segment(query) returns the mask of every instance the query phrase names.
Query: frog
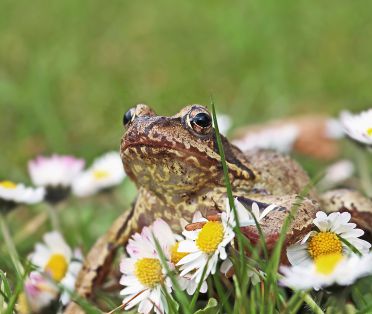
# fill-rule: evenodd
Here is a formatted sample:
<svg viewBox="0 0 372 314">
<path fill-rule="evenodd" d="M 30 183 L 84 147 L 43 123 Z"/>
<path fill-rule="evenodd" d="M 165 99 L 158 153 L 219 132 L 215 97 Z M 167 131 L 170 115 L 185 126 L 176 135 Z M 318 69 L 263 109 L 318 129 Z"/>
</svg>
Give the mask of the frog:
<svg viewBox="0 0 372 314">
<path fill-rule="evenodd" d="M 136 184 L 138 192 L 131 208 L 123 213 L 103 236 L 99 238 L 86 257 L 84 265 L 78 276 L 76 283 L 76 291 L 79 296 L 87 298 L 94 294 L 94 288 L 104 281 L 119 248 L 124 247 L 131 235 L 154 222 L 158 218 L 165 220 L 175 232 L 180 232 L 180 219 L 191 221 L 194 214 L 199 211 L 205 216 L 225 211 L 227 192 L 223 169 L 212 116 L 206 107 L 198 104 L 188 105 L 172 116 L 157 115 L 154 110 L 145 104 L 138 104 L 125 113 L 123 119 L 124 132 L 120 143 L 120 153 L 126 174 Z M 272 249 L 278 239 L 284 219 L 289 215 L 294 204 L 299 204 L 291 225 L 286 235 L 286 244 L 289 245 L 300 240 L 303 235 L 310 231 L 313 218 L 320 209 L 320 200 L 307 174 L 300 165 L 289 156 L 270 150 L 256 150 L 243 152 L 221 134 L 221 140 L 233 196 L 247 206 L 255 202 L 263 209 L 270 204 L 276 204 L 276 209 L 270 212 L 261 222 L 261 227 L 268 249 Z M 251 226 L 241 230 L 253 242 L 259 239 L 257 228 Z M 66 308 L 65 313 L 82 313 L 81 308 L 73 302 Z"/>
</svg>

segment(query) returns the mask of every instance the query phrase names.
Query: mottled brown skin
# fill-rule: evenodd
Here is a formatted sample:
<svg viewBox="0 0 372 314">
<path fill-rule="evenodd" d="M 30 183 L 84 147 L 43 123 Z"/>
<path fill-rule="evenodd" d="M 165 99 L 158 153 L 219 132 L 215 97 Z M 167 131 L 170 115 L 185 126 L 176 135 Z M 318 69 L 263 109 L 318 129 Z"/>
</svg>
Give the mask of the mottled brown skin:
<svg viewBox="0 0 372 314">
<path fill-rule="evenodd" d="M 321 195 L 321 203 L 324 208 L 329 212 L 333 212 L 337 211 L 344 212 L 349 212 L 353 218 L 351 220 L 355 223 L 361 228 L 368 233 L 369 241 L 372 237 L 372 200 L 366 197 L 361 193 L 359 191 L 346 189 L 339 189 L 335 190 L 329 191 Z"/>
<path fill-rule="evenodd" d="M 105 276 L 115 253 L 118 247 L 124 245 L 132 233 L 153 222 L 155 218 L 161 217 L 169 223 L 175 231 L 180 229 L 180 218 L 191 220 L 192 215 L 198 210 L 205 214 L 224 210 L 226 191 L 220 157 L 213 127 L 202 128 L 192 122 L 198 113 L 210 115 L 204 106 L 196 105 L 187 106 L 174 116 L 168 117 L 158 116 L 148 106 L 140 104 L 131 110 L 132 120 L 126 124 L 121 144 L 121 155 L 126 173 L 138 186 L 138 195 L 132 209 L 121 216 L 104 236 L 98 240 L 87 257 L 83 269 L 80 273 L 77 282 L 77 291 L 80 296 L 87 297 L 92 294 L 94 288 Z M 284 220 L 296 200 L 299 193 L 303 192 L 310 180 L 299 165 L 288 157 L 272 151 L 242 152 L 222 137 L 233 195 L 248 201 L 254 200 L 267 204 L 276 203 L 279 207 L 264 218 L 262 226 L 268 245 L 272 246 L 277 239 Z M 308 198 L 302 202 L 291 226 L 287 233 L 287 243 L 293 243 L 299 240 L 302 235 L 309 230 L 312 219 L 319 208 L 315 194 L 311 189 Z M 242 230 L 253 241 L 259 237 L 254 227 Z M 73 303 L 67 308 L 66 313 L 80 313 L 79 307 Z"/>
</svg>

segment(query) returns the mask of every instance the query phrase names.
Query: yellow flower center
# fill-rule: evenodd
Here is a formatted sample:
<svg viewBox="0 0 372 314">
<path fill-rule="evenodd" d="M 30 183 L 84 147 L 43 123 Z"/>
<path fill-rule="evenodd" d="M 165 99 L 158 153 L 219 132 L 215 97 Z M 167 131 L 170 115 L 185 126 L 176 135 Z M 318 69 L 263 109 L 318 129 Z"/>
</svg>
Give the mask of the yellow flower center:
<svg viewBox="0 0 372 314">
<path fill-rule="evenodd" d="M 368 136 L 371 136 L 372 138 L 372 127 L 370 128 L 368 128 L 367 131 Z"/>
<path fill-rule="evenodd" d="M 109 173 L 107 171 L 101 170 L 95 170 L 94 172 L 93 170 L 93 175 L 96 180 L 99 180 L 104 179 L 108 177 L 109 177 Z"/>
<path fill-rule="evenodd" d="M 62 280 L 64 278 L 68 268 L 68 264 L 66 258 L 61 254 L 55 253 L 57 254 L 52 254 L 49 260 L 46 265 L 44 270 L 50 274 L 53 280 L 57 281 L 58 282 Z"/>
<path fill-rule="evenodd" d="M 223 240 L 224 232 L 222 224 L 218 221 L 208 221 L 202 228 L 196 240 L 196 244 L 199 248 L 199 249 L 205 253 L 210 254 L 215 252 L 218 246 L 221 242 Z"/>
<path fill-rule="evenodd" d="M 148 287 L 151 288 L 161 283 L 163 279 L 162 268 L 159 260 L 154 258 L 143 258 L 138 260 L 135 264 L 135 270 L 134 272 L 137 278 L 143 285 Z"/>
<path fill-rule="evenodd" d="M 2 187 L 6 189 L 14 189 L 18 186 L 16 184 L 10 181 L 1 181 L 0 183 L 0 187 Z"/>
<path fill-rule="evenodd" d="M 316 258 L 315 261 L 316 271 L 324 275 L 328 275 L 332 273 L 336 267 L 343 258 L 342 254 L 338 253 L 331 253 L 333 254 L 322 255 Z"/>
<path fill-rule="evenodd" d="M 340 254 L 342 253 L 342 244 L 340 240 L 337 235 L 333 232 L 320 232 L 313 236 L 310 240 L 308 246 L 308 251 L 311 257 L 315 259 L 322 255 L 333 254 L 335 253 Z"/>
<path fill-rule="evenodd" d="M 184 257 L 187 255 L 188 255 L 188 253 L 182 252 L 178 252 L 179 244 L 179 242 L 176 242 L 171 248 L 171 262 L 175 265 Z"/>
</svg>

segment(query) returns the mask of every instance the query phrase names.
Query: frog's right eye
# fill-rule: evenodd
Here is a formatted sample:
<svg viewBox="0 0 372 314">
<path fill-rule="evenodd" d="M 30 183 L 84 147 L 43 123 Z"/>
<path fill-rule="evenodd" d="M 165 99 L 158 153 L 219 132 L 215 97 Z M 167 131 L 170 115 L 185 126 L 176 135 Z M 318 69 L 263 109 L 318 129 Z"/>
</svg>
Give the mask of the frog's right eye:
<svg viewBox="0 0 372 314">
<path fill-rule="evenodd" d="M 124 114 L 123 119 L 123 125 L 126 126 L 132 121 L 134 120 L 135 116 L 135 108 L 132 108 L 130 109 Z"/>
</svg>

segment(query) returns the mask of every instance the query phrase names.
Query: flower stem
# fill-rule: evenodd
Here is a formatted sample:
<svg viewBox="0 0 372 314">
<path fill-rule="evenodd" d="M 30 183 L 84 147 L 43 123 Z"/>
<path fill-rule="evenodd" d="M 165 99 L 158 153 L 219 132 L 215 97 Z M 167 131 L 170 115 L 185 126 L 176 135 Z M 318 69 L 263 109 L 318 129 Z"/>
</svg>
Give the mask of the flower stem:
<svg viewBox="0 0 372 314">
<path fill-rule="evenodd" d="M 0 229 L 1 229 L 5 244 L 15 269 L 19 276 L 21 276 L 22 275 L 24 271 L 21 263 L 15 246 L 6 222 L 5 215 L 1 213 L 0 214 Z"/>
<path fill-rule="evenodd" d="M 57 210 L 58 210 L 56 207 L 49 203 L 47 203 L 47 209 L 52 227 L 53 230 L 59 231 L 61 230 L 59 220 L 58 214 Z"/>
<path fill-rule="evenodd" d="M 357 149 L 357 161 L 360 179 L 362 188 L 365 194 L 370 198 L 372 198 L 372 179 L 369 166 L 368 160 L 369 154 L 364 149 L 358 148 Z"/>
<path fill-rule="evenodd" d="M 324 314 L 323 310 L 319 307 L 319 306 L 308 293 L 305 293 L 303 297 L 304 302 L 310 307 L 313 313 L 318 314 Z"/>
</svg>

